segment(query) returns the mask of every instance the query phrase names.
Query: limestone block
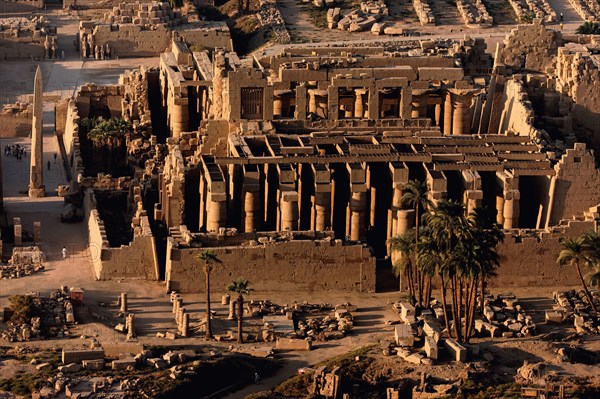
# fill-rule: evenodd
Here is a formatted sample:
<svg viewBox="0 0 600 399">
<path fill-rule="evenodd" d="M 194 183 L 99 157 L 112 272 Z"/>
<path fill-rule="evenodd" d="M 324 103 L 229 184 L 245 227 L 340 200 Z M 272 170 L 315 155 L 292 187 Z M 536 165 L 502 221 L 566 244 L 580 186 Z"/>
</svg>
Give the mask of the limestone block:
<svg viewBox="0 0 600 399">
<path fill-rule="evenodd" d="M 427 358 L 437 360 L 438 358 L 438 347 L 436 342 L 433 337 L 427 336 L 424 339 L 424 349 L 427 356 Z"/>
<path fill-rule="evenodd" d="M 399 346 L 414 346 L 414 337 L 411 326 L 408 324 L 400 324 L 395 326 L 394 331 L 395 342 Z"/>
<path fill-rule="evenodd" d="M 444 341 L 444 345 L 446 349 L 453 359 L 457 362 L 465 362 L 467 358 L 467 349 L 454 340 L 449 338 Z"/>
</svg>

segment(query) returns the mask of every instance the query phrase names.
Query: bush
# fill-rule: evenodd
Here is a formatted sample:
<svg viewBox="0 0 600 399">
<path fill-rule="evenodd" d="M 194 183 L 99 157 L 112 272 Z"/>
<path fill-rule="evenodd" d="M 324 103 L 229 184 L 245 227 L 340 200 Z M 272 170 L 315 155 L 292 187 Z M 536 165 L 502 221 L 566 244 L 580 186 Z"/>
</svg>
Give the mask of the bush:
<svg viewBox="0 0 600 399">
<path fill-rule="evenodd" d="M 600 34 L 600 23 L 596 22 L 586 22 L 578 28 L 576 32 L 578 34 L 593 34 L 595 35 Z"/>
</svg>

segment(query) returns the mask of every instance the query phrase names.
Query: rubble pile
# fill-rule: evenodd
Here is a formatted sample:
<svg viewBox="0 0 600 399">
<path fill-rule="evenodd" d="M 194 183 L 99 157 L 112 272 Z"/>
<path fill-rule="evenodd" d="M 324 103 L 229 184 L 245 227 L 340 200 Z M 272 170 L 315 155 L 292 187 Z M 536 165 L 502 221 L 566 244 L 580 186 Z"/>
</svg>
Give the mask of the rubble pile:
<svg viewBox="0 0 600 399">
<path fill-rule="evenodd" d="M 527 16 L 532 16 L 540 19 L 546 22 L 557 22 L 557 14 L 548 3 L 546 0 L 509 0 L 509 2 L 521 22 L 525 22 L 524 19 Z"/>
<path fill-rule="evenodd" d="M 335 1 L 333 0 L 313 0 L 312 2 L 314 6 L 319 8 L 326 7 L 333 7 L 335 3 Z M 308 2 L 308 0 L 303 1 L 306 2 Z"/>
<path fill-rule="evenodd" d="M 419 384 L 413 387 L 412 398 L 416 399 L 421 398 L 450 397 L 456 394 L 461 385 L 461 380 L 453 381 L 448 381 L 435 378 L 426 373 L 423 373 Z"/>
<path fill-rule="evenodd" d="M 13 249 L 13 254 L 7 265 L 0 265 L 0 278 L 5 279 L 10 279 L 24 277 L 45 269 L 43 263 L 45 260 L 45 254 L 36 246 L 29 246 L 27 247 L 17 247 Z"/>
<path fill-rule="evenodd" d="M 491 27 L 493 23 L 493 19 L 487 10 L 484 4 L 481 0 L 457 0 L 456 4 L 459 12 L 462 17 L 464 22 L 467 27 Z"/>
<path fill-rule="evenodd" d="M 596 22 L 600 20 L 600 3 L 596 0 L 569 0 L 570 3 L 583 20 L 590 22 Z"/>
<path fill-rule="evenodd" d="M 286 335 L 292 337 L 308 338 L 317 341 L 322 341 L 343 338 L 352 328 L 354 324 L 354 318 L 351 312 L 356 312 L 357 307 L 349 303 L 340 304 L 334 307 L 329 303 L 318 304 L 300 303 L 294 302 L 290 305 L 279 306 L 265 299 L 265 301 L 250 301 L 246 306 L 245 312 L 248 316 L 255 317 L 273 315 L 282 317 L 282 321 L 275 317 L 265 318 L 265 329 L 263 333 L 263 340 L 268 341 L 274 340 L 275 335 Z M 284 319 L 290 320 L 289 329 L 284 328 L 286 324 Z M 274 325 L 276 321 L 278 325 Z"/>
<path fill-rule="evenodd" d="M 475 319 L 475 330 L 480 334 L 485 334 L 494 337 L 526 337 L 535 335 L 538 332 L 535 324 L 530 316 L 526 314 L 515 295 L 511 293 L 501 293 L 494 299 L 492 295 L 486 298 L 484 304 L 483 315 L 486 321 L 479 319 Z"/>
<path fill-rule="evenodd" d="M 345 30 L 351 32 L 360 32 L 370 30 L 376 22 L 380 21 L 385 16 L 389 14 L 388 8 L 383 1 L 368 1 L 360 3 L 360 8 L 352 11 L 341 18 L 340 8 L 334 8 L 330 15 L 328 11 L 328 26 L 331 30 L 337 27 L 340 30 Z"/>
<path fill-rule="evenodd" d="M 592 310 L 587 297 L 583 290 L 578 291 L 572 290 L 565 292 L 554 292 L 553 297 L 556 304 L 551 311 L 546 311 L 546 318 L 547 322 L 560 323 L 573 320 L 574 326 L 578 334 L 600 334 L 600 318 L 597 313 Z M 600 306 L 600 293 L 597 291 L 592 291 L 592 297 L 596 306 Z"/>
<path fill-rule="evenodd" d="M 432 365 L 438 358 L 438 345 L 442 343 L 442 327 L 430 309 L 423 309 L 420 315 L 416 317 L 416 310 L 414 306 L 407 302 L 401 302 L 392 304 L 393 309 L 397 311 L 402 324 L 395 324 L 398 322 L 391 322 L 394 326 L 394 343 L 384 344 L 383 351 L 384 355 L 390 355 L 395 352 L 397 356 L 410 363 L 417 364 Z"/>
<path fill-rule="evenodd" d="M 285 22 L 275 0 L 260 0 L 260 8 L 256 16 L 261 26 L 270 28 L 274 37 L 273 39 L 278 43 L 283 44 L 291 43 L 291 37 L 286 27 Z"/>
<path fill-rule="evenodd" d="M 429 4 L 426 0 L 413 0 L 413 6 L 421 24 L 422 25 L 435 24 L 435 18 L 431 8 Z"/>
<path fill-rule="evenodd" d="M 304 338 L 310 337 L 317 341 L 323 341 L 343 338 L 347 332 L 351 330 L 354 324 L 354 319 L 351 313 L 345 309 L 339 309 L 334 311 L 333 315 L 329 315 L 318 317 L 312 317 L 308 318 L 304 321 L 299 321 L 296 333 L 299 337 Z"/>
<path fill-rule="evenodd" d="M 6 329 L 2 333 L 1 337 L 8 342 L 21 342 L 33 340 L 44 339 L 52 337 L 61 338 L 69 334 L 69 325 L 75 323 L 74 311 L 69 288 L 65 286 L 58 290 L 53 291 L 48 297 L 42 297 L 36 294 L 32 294 L 24 296 L 15 296 L 27 304 L 28 309 L 17 310 L 23 313 L 24 316 L 22 320 L 16 322 L 10 321 Z M 11 320 L 16 319 L 14 314 Z"/>
</svg>

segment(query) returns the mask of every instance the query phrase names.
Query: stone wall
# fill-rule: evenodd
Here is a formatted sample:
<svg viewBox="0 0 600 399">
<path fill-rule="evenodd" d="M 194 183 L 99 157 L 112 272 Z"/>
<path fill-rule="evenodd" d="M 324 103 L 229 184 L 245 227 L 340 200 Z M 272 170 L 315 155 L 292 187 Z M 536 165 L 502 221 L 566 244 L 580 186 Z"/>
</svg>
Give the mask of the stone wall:
<svg viewBox="0 0 600 399">
<path fill-rule="evenodd" d="M 566 152 L 555 166 L 556 173 L 552 183 L 555 187 L 552 192 L 552 185 L 550 195 L 553 196 L 551 218 L 551 225 L 558 223 L 561 219 L 568 219 L 581 214 L 593 206 L 600 204 L 600 170 L 596 169 L 594 158 L 592 151 L 586 149 L 586 145 L 582 143 L 576 143 L 574 149 L 567 149 Z"/>
<path fill-rule="evenodd" d="M 497 271 L 498 276 L 491 281 L 491 285 L 497 287 L 525 287 L 529 286 L 536 287 L 541 287 L 565 285 L 579 285 L 579 279 L 576 273 L 567 266 L 558 266 L 556 260 L 562 248 L 561 241 L 566 237 L 575 237 L 586 231 L 597 229 L 597 222 L 591 221 L 580 221 L 573 220 L 565 222 L 562 226 L 553 228 L 551 233 L 538 231 L 528 234 L 517 231 L 506 232 L 505 241 L 498 246 L 501 264 Z"/>
<path fill-rule="evenodd" d="M 174 34 L 189 45 L 195 52 L 204 49 L 224 48 L 228 51 L 234 50 L 227 25 L 220 22 L 200 22 L 193 24 L 178 26 L 175 30 L 160 25 L 148 30 L 142 25 L 129 24 L 113 25 L 106 24 L 96 25 L 92 28 L 87 28 L 84 22 L 80 31 L 80 37 L 87 35 L 93 37 L 93 43 L 104 47 L 109 46 L 113 57 L 146 57 L 157 56 L 168 49 Z"/>
<path fill-rule="evenodd" d="M 545 28 L 541 20 L 536 18 L 532 24 L 520 25 L 516 28 L 511 30 L 510 34 L 504 39 L 499 59 L 496 62 L 503 65 L 515 72 L 525 69 L 531 71 L 553 73 L 558 47 L 562 45 L 562 36 L 559 32 Z"/>
<path fill-rule="evenodd" d="M 0 138 L 21 137 L 26 137 L 31 133 L 32 125 L 33 109 L 32 104 L 16 102 L 18 103 L 5 105 L 0 113 Z"/>
<path fill-rule="evenodd" d="M 584 45 L 571 43 L 565 47 L 560 48 L 558 52 L 556 72 L 558 78 L 556 84 L 557 91 L 571 98 L 573 102 L 571 109 L 578 139 L 587 142 L 595 149 L 600 149 L 600 56 L 592 54 Z M 596 38 L 596 46 L 600 43 L 600 38 Z"/>
<path fill-rule="evenodd" d="M 57 35 L 57 27 L 51 26 L 49 21 L 44 16 L 38 15 L 29 16 L 0 18 L 0 60 L 25 59 L 56 59 L 60 55 L 58 46 Z"/>
<path fill-rule="evenodd" d="M 525 136 L 535 138 L 539 131 L 534 125 L 535 115 L 531 103 L 527 97 L 527 93 L 523 85 L 519 80 L 513 78 L 506 81 L 502 101 L 503 102 L 502 109 L 503 111 L 500 120 L 499 133 L 511 132 L 521 136 Z"/>
<path fill-rule="evenodd" d="M 223 265 L 217 265 L 211 275 L 211 290 L 221 293 L 231 281 L 240 278 L 248 279 L 254 289 L 262 291 L 276 290 L 281 292 L 333 290 L 375 292 L 375 259 L 371 254 L 370 249 L 361 245 L 343 245 L 340 240 L 324 239 L 317 240 L 301 239 L 296 240 L 268 241 L 251 245 L 193 248 L 174 237 L 169 237 L 167 244 L 166 277 L 167 291 L 190 292 L 204 292 L 204 276 L 202 263 L 196 258 L 202 251 L 209 249 L 217 254 Z"/>
<path fill-rule="evenodd" d="M 158 262 L 155 241 L 151 231 L 149 222 L 142 205 L 139 193 L 134 195 L 133 200 L 137 207 L 132 222 L 134 233 L 133 241 L 128 245 L 117 248 L 111 248 L 106 235 L 106 229 L 96 207 L 96 200 L 92 190 L 88 188 L 84 197 L 84 208 L 85 222 L 88 227 L 88 244 L 91 262 L 93 267 L 94 275 L 97 280 L 109 280 L 115 278 L 132 278 L 158 280 L 159 276 Z"/>
</svg>

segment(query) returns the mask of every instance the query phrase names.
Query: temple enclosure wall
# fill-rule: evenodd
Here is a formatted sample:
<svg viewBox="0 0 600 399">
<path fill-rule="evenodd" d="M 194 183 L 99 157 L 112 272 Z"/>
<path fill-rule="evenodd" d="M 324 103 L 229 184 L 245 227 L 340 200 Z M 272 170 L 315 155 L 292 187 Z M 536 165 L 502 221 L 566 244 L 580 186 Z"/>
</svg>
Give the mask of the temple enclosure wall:
<svg viewBox="0 0 600 399">
<path fill-rule="evenodd" d="M 0 113 L 0 138 L 21 137 L 27 137 L 31 132 L 32 126 L 33 108 L 31 104 L 25 103 L 14 103 L 16 104 L 5 105 L 3 109 Z"/>
<path fill-rule="evenodd" d="M 216 266 L 211 274 L 211 286 L 214 291 L 222 291 L 233 279 L 242 278 L 251 281 L 254 289 L 262 291 L 275 289 L 283 292 L 333 290 L 375 292 L 376 259 L 371 255 L 370 249 L 359 244 L 353 245 L 342 245 L 341 240 L 297 240 L 260 244 L 253 246 L 240 246 L 205 248 L 192 248 L 180 247 L 173 238 L 169 237 L 167 244 L 166 277 L 167 289 L 182 292 L 203 292 L 205 276 L 203 270 L 203 263 L 196 257 L 208 248 L 215 253 L 224 264 Z"/>
<path fill-rule="evenodd" d="M 112 56 L 125 57 L 144 57 L 157 56 L 168 49 L 174 34 L 181 40 L 185 42 L 195 51 L 216 48 L 223 48 L 229 51 L 233 50 L 232 44 L 228 28 L 225 24 L 221 29 L 213 27 L 213 21 L 210 28 L 204 28 L 202 24 L 183 25 L 175 29 L 170 29 L 160 26 L 155 29 L 145 29 L 139 25 L 132 24 L 110 25 L 97 25 L 91 29 L 82 29 L 81 32 L 89 31 L 95 45 L 111 48 Z"/>
<path fill-rule="evenodd" d="M 85 218 L 84 222 L 88 227 L 88 245 L 90 252 L 90 261 L 93 267 L 94 275 L 97 280 L 109 280 L 115 278 L 137 278 L 153 280 L 158 280 L 159 276 L 158 261 L 156 253 L 156 247 L 147 216 L 138 214 L 133 218 L 134 236 L 133 241 L 128 245 L 123 245 L 118 248 L 110 247 L 106 233 L 106 229 L 96 207 L 96 200 L 92 190 L 88 188 L 84 197 L 84 212 Z"/>
<path fill-rule="evenodd" d="M 554 228 L 558 232 L 538 232 L 524 236 L 514 232 L 507 232 L 503 243 L 498 246 L 498 252 L 500 256 L 500 266 L 497 270 L 497 277 L 491 280 L 491 285 L 497 287 L 525 287 L 530 286 L 535 287 L 573 285 L 579 285 L 580 281 L 577 274 L 567 266 L 560 266 L 555 262 L 562 248 L 561 241 L 566 237 L 570 238 L 578 236 L 587 231 L 596 229 L 598 224 L 594 221 L 577 221 L 573 220 L 562 226 Z"/>
</svg>

